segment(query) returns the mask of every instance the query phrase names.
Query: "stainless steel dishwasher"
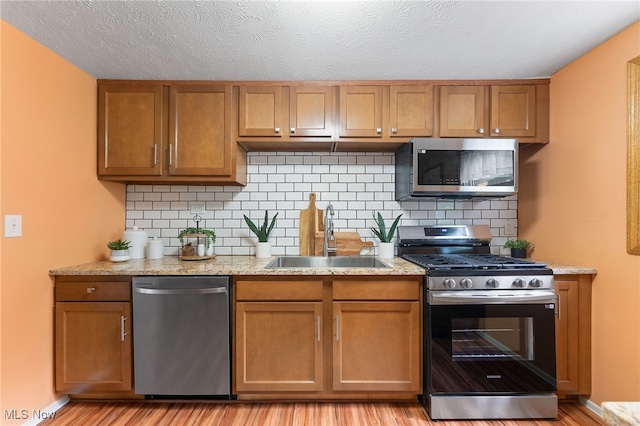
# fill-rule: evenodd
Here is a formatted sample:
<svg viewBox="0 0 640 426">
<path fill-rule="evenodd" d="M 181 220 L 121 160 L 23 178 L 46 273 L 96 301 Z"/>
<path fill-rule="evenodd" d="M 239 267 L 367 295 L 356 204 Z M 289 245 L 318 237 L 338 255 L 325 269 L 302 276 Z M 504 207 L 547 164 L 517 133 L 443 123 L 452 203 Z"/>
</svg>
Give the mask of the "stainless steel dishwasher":
<svg viewBox="0 0 640 426">
<path fill-rule="evenodd" d="M 135 390 L 137 394 L 145 394 L 148 398 L 161 397 L 231 397 L 230 328 L 230 278 L 226 276 L 153 277 L 133 277 L 133 326 Z"/>
</svg>

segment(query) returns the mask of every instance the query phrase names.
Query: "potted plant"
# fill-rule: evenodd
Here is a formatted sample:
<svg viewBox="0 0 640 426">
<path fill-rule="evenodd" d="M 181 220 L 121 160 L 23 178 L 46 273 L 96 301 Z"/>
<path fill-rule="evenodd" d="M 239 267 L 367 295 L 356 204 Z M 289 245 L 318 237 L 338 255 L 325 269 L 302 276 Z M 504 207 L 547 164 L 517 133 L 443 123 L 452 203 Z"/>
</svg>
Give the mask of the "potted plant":
<svg viewBox="0 0 640 426">
<path fill-rule="evenodd" d="M 111 251 L 110 261 L 117 262 L 125 261 L 130 259 L 129 249 L 131 245 L 130 241 L 126 240 L 119 239 L 117 240 L 108 242 L 107 246 Z"/>
<path fill-rule="evenodd" d="M 245 221 L 250 229 L 258 238 L 258 242 L 256 248 L 256 257 L 261 258 L 266 258 L 271 256 L 271 247 L 268 241 L 269 236 L 275 224 L 278 213 L 275 214 L 271 221 L 270 225 L 268 225 L 268 212 L 266 209 L 265 212 L 264 223 L 259 227 L 249 218 L 245 215 L 243 215 Z"/>
<path fill-rule="evenodd" d="M 530 242 L 524 239 L 517 239 L 513 240 L 507 240 L 503 247 L 511 249 L 511 256 L 515 258 L 527 258 L 527 250 L 532 247 L 533 247 L 533 243 Z"/>
<path fill-rule="evenodd" d="M 378 256 L 382 258 L 394 258 L 394 245 L 392 241 L 398 224 L 402 214 L 398 215 L 387 232 L 385 221 L 381 214 L 378 211 L 377 216 L 373 215 L 378 228 L 370 227 L 371 231 L 379 238 L 380 242 L 378 246 Z"/>
<path fill-rule="evenodd" d="M 192 256 L 196 254 L 196 249 L 190 242 L 185 245 L 184 238 L 194 236 L 198 238 L 204 236 L 205 240 L 203 244 L 206 248 L 206 254 L 209 255 L 213 254 L 213 244 L 216 240 L 216 235 L 214 231 L 208 229 L 196 227 L 187 227 L 179 232 L 178 236 L 181 246 L 181 251 L 183 256 Z"/>
</svg>

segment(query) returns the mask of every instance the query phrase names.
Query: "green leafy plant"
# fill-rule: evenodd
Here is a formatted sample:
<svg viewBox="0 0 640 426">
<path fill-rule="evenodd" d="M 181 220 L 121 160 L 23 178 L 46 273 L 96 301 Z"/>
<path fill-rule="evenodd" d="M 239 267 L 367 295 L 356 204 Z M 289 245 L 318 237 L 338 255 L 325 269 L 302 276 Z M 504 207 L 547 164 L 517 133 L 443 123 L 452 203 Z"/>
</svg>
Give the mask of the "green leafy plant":
<svg viewBox="0 0 640 426">
<path fill-rule="evenodd" d="M 276 213 L 268 227 L 268 212 L 266 209 L 265 212 L 264 223 L 259 227 L 249 218 L 245 215 L 243 215 L 246 223 L 250 229 L 258 238 L 258 242 L 268 242 L 269 235 L 274 227 L 278 213 Z"/>
<path fill-rule="evenodd" d="M 127 250 L 131 247 L 131 242 L 127 240 L 123 240 L 119 239 L 115 241 L 111 241 L 107 243 L 107 247 L 111 250 Z"/>
<path fill-rule="evenodd" d="M 179 231 L 178 238 L 182 246 L 184 246 L 184 236 L 191 234 L 202 234 L 208 236 L 206 244 L 207 249 L 210 245 L 210 243 L 215 243 L 216 239 L 216 235 L 214 231 L 202 228 L 189 227 Z"/>
<path fill-rule="evenodd" d="M 517 239 L 513 240 L 507 240 L 505 244 L 504 245 L 505 248 L 512 249 L 527 249 L 531 247 L 533 247 L 533 243 L 530 242 L 524 239 Z"/>
<path fill-rule="evenodd" d="M 373 217 L 377 224 L 378 228 L 370 227 L 371 231 L 379 238 L 381 242 L 391 242 L 393 238 L 397 226 L 402 215 L 397 216 L 392 225 L 387 232 L 385 221 L 381 214 L 378 211 L 377 218 L 374 212 Z"/>
</svg>

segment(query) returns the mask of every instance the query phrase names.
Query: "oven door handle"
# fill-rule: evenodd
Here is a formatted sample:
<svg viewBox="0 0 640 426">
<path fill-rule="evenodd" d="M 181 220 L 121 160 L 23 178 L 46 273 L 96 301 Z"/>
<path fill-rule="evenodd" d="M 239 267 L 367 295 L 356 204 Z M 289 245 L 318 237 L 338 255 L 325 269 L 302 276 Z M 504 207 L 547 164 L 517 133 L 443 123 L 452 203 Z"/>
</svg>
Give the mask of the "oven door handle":
<svg viewBox="0 0 640 426">
<path fill-rule="evenodd" d="M 465 305 L 488 304 L 551 304 L 553 309 L 556 300 L 554 291 L 512 291 L 508 292 L 500 291 L 440 291 L 436 292 L 430 291 L 428 298 L 428 303 L 432 305 Z"/>
</svg>

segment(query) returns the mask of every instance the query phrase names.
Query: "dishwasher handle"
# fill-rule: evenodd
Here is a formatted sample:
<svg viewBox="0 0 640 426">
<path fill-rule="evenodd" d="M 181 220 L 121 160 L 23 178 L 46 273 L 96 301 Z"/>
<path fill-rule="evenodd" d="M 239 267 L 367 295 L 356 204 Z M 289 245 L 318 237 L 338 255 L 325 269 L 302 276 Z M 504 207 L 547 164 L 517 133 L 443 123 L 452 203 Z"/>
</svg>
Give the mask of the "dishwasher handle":
<svg viewBox="0 0 640 426">
<path fill-rule="evenodd" d="M 226 287 L 215 287 L 196 289 L 163 289 L 140 287 L 135 287 L 134 292 L 143 294 L 162 295 L 187 295 L 191 294 L 195 295 L 210 294 L 227 294 L 227 290 Z"/>
</svg>

